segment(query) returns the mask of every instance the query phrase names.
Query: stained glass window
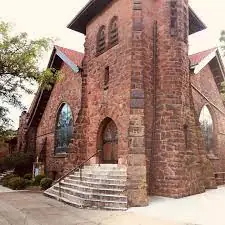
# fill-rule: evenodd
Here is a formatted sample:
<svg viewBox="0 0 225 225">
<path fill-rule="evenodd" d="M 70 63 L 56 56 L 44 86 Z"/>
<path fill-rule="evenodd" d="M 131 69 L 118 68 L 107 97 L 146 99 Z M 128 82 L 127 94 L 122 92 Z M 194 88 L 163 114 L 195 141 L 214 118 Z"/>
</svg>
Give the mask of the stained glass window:
<svg viewBox="0 0 225 225">
<path fill-rule="evenodd" d="M 68 104 L 63 104 L 58 113 L 58 115 L 56 127 L 56 147 L 55 152 L 56 154 L 60 153 L 64 153 L 67 152 L 69 144 L 71 143 L 71 141 L 73 134 L 73 121 L 72 112 Z"/>
<path fill-rule="evenodd" d="M 206 149 L 209 151 L 212 149 L 213 143 L 213 122 L 212 117 L 209 110 L 207 106 L 204 106 L 200 114 L 199 120 L 201 127 L 201 128 L 205 142 Z"/>
</svg>

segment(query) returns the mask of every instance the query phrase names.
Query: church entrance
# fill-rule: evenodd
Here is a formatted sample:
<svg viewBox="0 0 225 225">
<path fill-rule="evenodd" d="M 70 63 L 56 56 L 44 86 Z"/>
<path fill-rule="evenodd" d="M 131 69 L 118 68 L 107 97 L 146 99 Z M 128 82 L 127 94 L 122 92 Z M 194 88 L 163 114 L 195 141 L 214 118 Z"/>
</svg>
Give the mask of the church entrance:
<svg viewBox="0 0 225 225">
<path fill-rule="evenodd" d="M 117 164 L 118 162 L 118 131 L 116 125 L 112 119 L 108 118 L 106 118 L 101 124 L 99 132 L 100 137 L 99 138 L 99 149 L 101 149 L 102 150 L 100 158 L 100 162 L 104 164 Z"/>
</svg>

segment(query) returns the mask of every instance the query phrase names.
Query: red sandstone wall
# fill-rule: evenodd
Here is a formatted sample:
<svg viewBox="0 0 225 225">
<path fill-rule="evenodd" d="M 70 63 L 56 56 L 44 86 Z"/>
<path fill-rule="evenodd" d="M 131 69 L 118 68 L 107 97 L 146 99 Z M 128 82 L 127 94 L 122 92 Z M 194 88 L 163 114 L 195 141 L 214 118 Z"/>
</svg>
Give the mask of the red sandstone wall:
<svg viewBox="0 0 225 225">
<path fill-rule="evenodd" d="M 61 74 L 60 78 L 55 85 L 51 93 L 51 95 L 39 125 L 37 129 L 37 137 L 36 141 L 37 149 L 37 154 L 41 149 L 41 144 L 43 144 L 43 140 L 47 137 L 46 152 L 46 158 L 47 170 L 48 172 L 55 171 L 61 174 L 66 172 L 64 171 L 74 167 L 76 158 L 76 153 L 72 152 L 66 156 L 58 156 L 54 154 L 55 134 L 55 125 L 56 123 L 58 110 L 61 104 L 64 102 L 68 103 L 71 109 L 73 114 L 74 128 L 74 132 L 77 130 L 76 123 L 81 106 L 81 90 L 82 86 L 81 82 L 81 74 L 79 73 L 76 74 L 64 63 L 61 69 Z M 71 151 L 77 151 L 73 147 Z"/>
<path fill-rule="evenodd" d="M 119 164 L 127 164 L 128 138 L 130 96 L 131 52 L 131 5 L 129 0 L 118 0 L 109 5 L 100 15 L 93 19 L 87 27 L 85 46 L 85 56 L 84 61 L 85 69 L 84 73 L 87 73 L 87 100 L 89 124 L 87 131 L 87 151 L 88 157 L 97 151 L 97 133 L 101 122 L 107 117 L 109 117 L 114 120 L 118 129 L 119 135 L 118 150 Z M 114 16 L 118 16 L 119 39 L 119 43 L 102 54 L 96 57 L 96 39 L 98 30 L 102 25 L 106 25 L 106 42 L 108 38 L 108 28 L 110 21 Z M 104 90 L 104 74 L 106 66 L 109 66 L 109 77 L 110 77 L 108 90 Z M 94 163 L 98 161 L 98 159 L 94 159 Z"/>
<path fill-rule="evenodd" d="M 191 93 L 189 71 L 188 48 L 187 37 L 188 39 L 188 0 L 177 1 L 175 17 L 176 22 L 175 33 L 171 26 L 171 1 L 160 0 L 152 2 L 149 8 L 152 7 L 152 18 L 156 19 L 158 28 L 157 37 L 157 59 L 156 88 L 156 114 L 154 118 L 156 125 L 150 161 L 151 174 L 150 185 L 152 193 L 156 195 L 175 197 L 180 197 L 203 192 L 209 185 L 209 181 L 213 175 L 210 165 L 201 147 L 201 142 L 199 139 L 199 128 L 197 124 Z M 186 11 L 186 18 L 184 16 Z"/>
<path fill-rule="evenodd" d="M 88 142 L 87 149 L 87 154 L 90 155 L 97 151 L 97 138 L 99 127 L 104 118 L 109 117 L 114 120 L 117 126 L 119 135 L 118 146 L 118 163 L 127 166 L 128 180 L 127 186 L 128 194 L 128 201 L 130 205 L 143 205 L 148 202 L 146 188 L 147 188 L 146 179 L 146 166 L 144 114 L 144 94 L 143 65 L 144 55 L 142 54 L 143 46 L 141 40 L 142 33 L 139 29 L 140 21 L 141 17 L 139 9 L 135 10 L 136 3 L 126 0 L 116 0 L 111 4 L 87 26 L 87 33 L 85 45 L 85 52 L 84 65 L 86 65 L 87 81 L 88 116 L 89 120 L 89 125 L 87 131 Z M 99 29 L 102 25 L 106 25 L 106 35 L 109 23 L 113 16 L 118 16 L 119 43 L 102 54 L 96 57 L 96 41 L 96 36 Z M 104 72 L 106 66 L 109 66 L 110 81 L 109 82 L 109 89 L 104 91 Z M 93 161 L 94 163 L 98 161 L 97 156 Z"/>
<path fill-rule="evenodd" d="M 195 88 L 192 88 L 192 94 L 194 99 L 195 107 L 198 117 L 199 117 L 202 107 L 207 104 L 213 119 L 214 131 L 214 146 L 212 151 L 208 155 L 214 166 L 214 170 L 218 172 L 219 171 L 225 171 L 225 148 L 224 150 L 225 142 L 225 109 L 218 89 L 209 65 L 205 66 L 198 74 L 191 74 L 191 81 Z"/>
</svg>

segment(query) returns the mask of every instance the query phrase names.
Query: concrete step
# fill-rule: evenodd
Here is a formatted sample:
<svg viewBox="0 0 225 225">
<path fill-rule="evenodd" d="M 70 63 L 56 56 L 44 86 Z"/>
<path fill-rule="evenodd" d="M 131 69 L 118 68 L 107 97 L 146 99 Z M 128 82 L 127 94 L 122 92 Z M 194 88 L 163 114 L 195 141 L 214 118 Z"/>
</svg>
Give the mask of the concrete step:
<svg viewBox="0 0 225 225">
<path fill-rule="evenodd" d="M 127 201 L 127 197 L 123 195 L 110 194 L 106 193 L 98 193 L 82 192 L 81 190 L 72 188 L 65 186 L 61 186 L 61 191 L 69 194 L 72 195 L 88 200 L 99 200 L 114 201 L 118 201 L 125 202 Z M 59 191 L 59 186 L 54 186 L 53 189 L 57 191 Z"/>
<path fill-rule="evenodd" d="M 96 183 L 105 184 L 124 184 L 124 185 L 126 184 L 126 180 L 124 178 L 122 179 L 109 179 L 106 177 L 97 177 L 99 178 L 84 176 L 84 174 L 81 178 L 80 175 L 73 174 L 75 175 L 69 175 L 69 178 L 75 180 L 84 181 L 91 182 L 91 181 Z"/>
<path fill-rule="evenodd" d="M 63 181 L 62 179 L 60 187 L 58 183 L 49 189 L 45 191 L 45 195 L 55 198 L 69 204 L 73 205 L 77 207 L 84 208 L 84 207 L 97 209 L 118 210 L 127 210 L 127 203 L 126 188 L 127 178 L 126 169 L 123 167 L 118 167 L 118 165 L 111 165 L 93 165 L 85 166 L 82 170 L 82 176 L 80 176 L 80 171 L 79 171 L 67 176 Z"/>
<path fill-rule="evenodd" d="M 97 164 L 93 164 L 91 165 L 85 165 L 84 168 L 90 168 L 95 169 L 108 170 L 106 169 L 111 170 L 126 170 L 126 167 L 121 165 L 113 164 L 100 164 L 100 166 Z"/>
<path fill-rule="evenodd" d="M 108 188 L 104 188 L 101 186 L 97 187 L 99 188 L 87 186 L 87 184 L 85 185 L 73 183 L 69 183 L 69 182 L 62 181 L 61 184 L 61 186 L 67 187 L 80 190 L 80 191 L 92 194 L 92 193 L 97 194 L 107 194 L 114 195 L 112 194 L 119 195 L 124 195 L 124 186 L 121 187 L 117 189 L 114 187 L 113 189 L 112 187 Z"/>
<path fill-rule="evenodd" d="M 61 192 L 61 197 L 59 197 L 59 192 L 56 190 L 50 189 L 52 190 L 45 191 L 44 195 L 45 194 L 47 196 L 52 197 L 58 200 L 61 200 L 67 203 L 75 206 L 81 208 L 103 209 L 112 210 L 127 210 L 127 202 L 111 201 L 105 200 L 91 199 L 89 200 L 79 197 L 69 194 L 70 193 Z"/>
<path fill-rule="evenodd" d="M 0 180 L 1 180 L 7 175 L 9 175 L 13 173 L 15 171 L 13 170 L 10 170 L 6 171 L 0 174 Z"/>
<path fill-rule="evenodd" d="M 115 188 L 116 189 L 124 189 L 126 185 L 125 184 L 121 184 L 115 183 L 116 184 L 110 183 L 111 184 L 105 183 L 101 183 L 97 182 L 90 180 L 92 181 L 86 181 L 78 179 L 79 180 L 71 179 L 69 177 L 64 179 L 65 182 L 73 184 L 84 185 L 88 187 L 100 188 L 111 189 Z"/>
<path fill-rule="evenodd" d="M 77 177 L 85 177 L 93 179 L 99 179 L 104 180 L 102 179 L 118 180 L 125 180 L 127 179 L 127 175 L 123 174 L 125 175 L 118 175 L 109 173 L 107 174 L 100 174 L 92 172 L 87 172 L 85 171 L 81 173 L 80 172 L 76 172 L 76 173 L 70 175 L 73 175 Z"/>
</svg>

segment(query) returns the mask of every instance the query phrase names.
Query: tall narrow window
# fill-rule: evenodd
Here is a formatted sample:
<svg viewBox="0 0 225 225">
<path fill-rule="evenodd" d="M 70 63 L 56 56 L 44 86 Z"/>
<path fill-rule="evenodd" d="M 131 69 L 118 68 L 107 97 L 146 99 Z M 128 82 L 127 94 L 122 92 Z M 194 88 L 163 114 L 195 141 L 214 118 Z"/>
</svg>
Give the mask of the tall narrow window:
<svg viewBox="0 0 225 225">
<path fill-rule="evenodd" d="M 66 153 L 67 151 L 73 135 L 73 121 L 72 112 L 68 104 L 64 103 L 59 110 L 57 119 L 56 128 L 56 143 L 55 153 L 57 154 L 62 153 Z"/>
<path fill-rule="evenodd" d="M 113 17 L 109 25 L 109 46 L 112 46 L 118 43 L 118 19 L 115 15 L 115 17 Z"/>
<path fill-rule="evenodd" d="M 204 106 L 201 111 L 200 115 L 199 120 L 201 127 L 202 133 L 205 141 L 205 145 L 207 150 L 208 151 L 212 150 L 213 144 L 213 122 L 212 117 L 209 110 L 207 106 Z"/>
<path fill-rule="evenodd" d="M 109 77 L 109 68 L 108 65 L 105 69 L 104 80 L 104 89 L 108 89 Z"/>
<path fill-rule="evenodd" d="M 97 53 L 101 53 L 105 50 L 106 46 L 105 39 L 105 26 L 102 26 L 99 30 L 97 36 Z"/>
<path fill-rule="evenodd" d="M 177 2 L 176 0 L 172 0 L 170 3 L 171 15 L 170 30 L 171 36 L 177 36 Z"/>
</svg>

